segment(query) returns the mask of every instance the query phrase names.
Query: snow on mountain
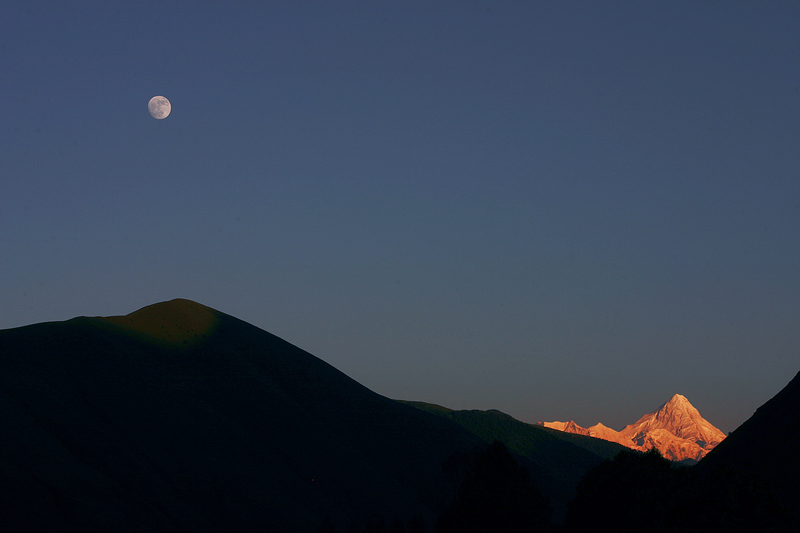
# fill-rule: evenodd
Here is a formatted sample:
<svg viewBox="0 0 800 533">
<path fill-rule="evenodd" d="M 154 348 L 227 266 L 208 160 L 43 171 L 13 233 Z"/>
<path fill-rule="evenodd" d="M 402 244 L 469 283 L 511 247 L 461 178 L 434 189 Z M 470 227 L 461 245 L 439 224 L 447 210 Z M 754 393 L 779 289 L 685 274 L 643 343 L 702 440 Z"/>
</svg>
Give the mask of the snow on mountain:
<svg viewBox="0 0 800 533">
<path fill-rule="evenodd" d="M 600 423 L 588 428 L 588 435 L 594 437 L 624 445 L 633 448 L 638 449 L 631 439 L 619 432 Z"/>
<path fill-rule="evenodd" d="M 582 427 L 578 425 L 573 421 L 565 422 L 557 422 L 542 423 L 541 425 L 561 431 L 578 434 L 585 435 L 589 435 L 588 429 Z"/>
<path fill-rule="evenodd" d="M 589 428 L 583 428 L 572 421 L 566 422 L 543 422 L 542 425 L 562 431 L 590 436 L 621 444 L 630 448 L 642 451 L 657 448 L 665 458 L 675 461 L 689 460 L 698 461 L 725 438 L 725 434 L 702 417 L 697 409 L 682 395 L 676 394 L 653 413 L 646 414 L 635 423 L 627 426 L 623 430 L 618 432 L 599 423 Z"/>
<path fill-rule="evenodd" d="M 634 424 L 627 426 L 621 432 L 637 445 L 646 449 L 657 447 L 665 457 L 674 460 L 692 459 L 698 461 L 726 437 L 724 433 L 702 417 L 697 409 L 682 395 L 676 394 L 655 412 L 643 416 Z"/>
</svg>

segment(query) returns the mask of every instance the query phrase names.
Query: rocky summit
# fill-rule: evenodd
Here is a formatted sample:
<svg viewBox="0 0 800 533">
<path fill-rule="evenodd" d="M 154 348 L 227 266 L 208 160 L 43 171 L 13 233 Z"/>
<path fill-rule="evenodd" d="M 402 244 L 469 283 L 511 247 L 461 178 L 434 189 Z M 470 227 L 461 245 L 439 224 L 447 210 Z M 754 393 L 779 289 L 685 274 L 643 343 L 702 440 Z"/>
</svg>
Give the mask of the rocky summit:
<svg viewBox="0 0 800 533">
<path fill-rule="evenodd" d="M 644 451 L 654 448 L 658 449 L 664 457 L 674 461 L 699 461 L 710 451 L 725 438 L 724 433 L 702 417 L 697 409 L 683 395 L 675 394 L 672 398 L 655 411 L 643 416 L 636 422 L 627 426 L 620 431 L 613 430 L 600 423 L 585 429 L 574 422 L 543 422 L 542 425 L 562 431 L 590 436 L 621 444 L 636 450 Z"/>
</svg>

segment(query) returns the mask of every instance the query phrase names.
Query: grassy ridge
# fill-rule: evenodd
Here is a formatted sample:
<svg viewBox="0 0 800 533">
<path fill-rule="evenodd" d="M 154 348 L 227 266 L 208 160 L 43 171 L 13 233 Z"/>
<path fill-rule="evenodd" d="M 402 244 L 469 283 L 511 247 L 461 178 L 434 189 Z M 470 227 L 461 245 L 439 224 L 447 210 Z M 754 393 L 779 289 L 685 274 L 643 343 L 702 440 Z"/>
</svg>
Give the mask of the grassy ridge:
<svg viewBox="0 0 800 533">
<path fill-rule="evenodd" d="M 618 444 L 590 437 L 560 432 L 539 426 L 525 423 L 497 410 L 482 411 L 478 410 L 451 410 L 441 406 L 420 402 L 404 402 L 421 410 L 432 413 L 452 421 L 473 433 L 486 442 L 501 440 L 512 453 L 524 458 L 524 463 L 540 491 L 551 499 L 556 519 L 562 517 L 567 504 L 574 496 L 576 486 L 586 473 L 604 460 L 612 457 L 626 448 Z"/>
</svg>

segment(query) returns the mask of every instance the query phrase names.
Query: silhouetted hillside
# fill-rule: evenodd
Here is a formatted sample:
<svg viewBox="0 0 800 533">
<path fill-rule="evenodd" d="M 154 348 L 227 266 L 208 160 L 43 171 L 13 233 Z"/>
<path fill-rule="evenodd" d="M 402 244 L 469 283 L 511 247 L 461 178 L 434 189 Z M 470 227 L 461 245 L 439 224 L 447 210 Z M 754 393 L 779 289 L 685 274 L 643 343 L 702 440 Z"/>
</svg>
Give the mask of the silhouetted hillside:
<svg viewBox="0 0 800 533">
<path fill-rule="evenodd" d="M 316 530 L 326 516 L 340 526 L 372 518 L 408 520 L 418 515 L 430 523 L 447 503 L 441 464 L 457 450 L 472 450 L 482 442 L 455 424 L 375 394 L 319 359 L 266 332 L 230 316 L 184 299 L 150 306 L 124 317 L 75 319 L 0 331 L 0 414 L 4 435 L 0 442 L 0 519 L 5 529 L 100 529 L 224 531 L 258 528 L 271 531 Z"/>
<path fill-rule="evenodd" d="M 795 524 L 800 520 L 800 510 L 797 505 L 800 500 L 800 455 L 797 450 L 800 439 L 800 372 L 778 394 L 756 410 L 754 414 L 705 457 L 696 467 L 699 471 L 704 472 L 723 469 L 742 472 L 755 478 L 771 490 L 783 504 L 786 510 L 793 513 Z"/>
<path fill-rule="evenodd" d="M 568 503 L 574 496 L 576 486 L 588 471 L 627 448 L 621 445 L 595 438 L 561 432 L 540 426 L 521 422 L 506 414 L 496 410 L 483 411 L 477 410 L 450 410 L 436 405 L 419 402 L 406 402 L 416 407 L 451 420 L 469 430 L 487 442 L 502 441 L 510 451 L 526 459 L 522 462 L 530 471 L 533 482 L 542 493 L 550 499 L 556 521 L 562 521 Z"/>
</svg>

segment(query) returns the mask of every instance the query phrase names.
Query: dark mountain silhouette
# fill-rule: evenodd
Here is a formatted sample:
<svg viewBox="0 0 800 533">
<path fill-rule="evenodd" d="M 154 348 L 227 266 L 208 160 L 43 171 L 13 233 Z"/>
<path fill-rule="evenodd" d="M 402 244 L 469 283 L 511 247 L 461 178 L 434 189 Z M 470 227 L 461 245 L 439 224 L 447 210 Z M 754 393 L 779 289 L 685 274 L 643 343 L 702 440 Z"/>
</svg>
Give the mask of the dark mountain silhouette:
<svg viewBox="0 0 800 533">
<path fill-rule="evenodd" d="M 722 469 L 741 472 L 756 479 L 770 489 L 783 504 L 786 511 L 794 515 L 793 524 L 800 522 L 800 510 L 797 505 L 800 500 L 800 455 L 796 446 L 800 440 L 800 372 L 778 394 L 756 410 L 754 414 L 715 448 L 695 467 L 700 472 L 709 472 Z"/>
<path fill-rule="evenodd" d="M 202 305 L 181 299 L 152 305 L 125 316 L 79 318 L 0 331 L 0 423 L 5 430 L 0 445 L 0 520 L 5 530 L 120 530 L 197 531 L 242 530 L 301 531 L 364 529 L 380 523 L 432 529 L 437 517 L 462 505 L 465 488 L 490 486 L 497 471 L 509 498 L 535 499 L 521 471 L 507 466 L 503 454 L 492 456 L 502 468 L 454 485 L 446 467 L 468 456 L 478 460 L 472 467 L 477 476 L 488 442 L 503 441 L 530 476 L 531 485 L 548 499 L 558 521 L 584 473 L 619 451 L 619 446 L 600 440 L 523 423 L 497 411 L 453 411 L 435 406 L 394 401 L 374 393 L 316 357 L 252 325 Z"/>
<path fill-rule="evenodd" d="M 5 530 L 230 530 L 315 531 L 322 523 L 345 526 L 359 520 L 409 520 L 416 516 L 432 523 L 449 493 L 441 466 L 457 450 L 473 450 L 483 442 L 462 427 L 374 393 L 314 356 L 254 326 L 194 302 L 175 300 L 150 306 L 126 316 L 105 318 L 85 317 L 0 331 L 0 416 L 4 433 L 0 446 L 0 520 Z"/>
<path fill-rule="evenodd" d="M 438 415 L 452 421 L 474 433 L 486 442 L 502 441 L 511 452 L 523 458 L 522 464 L 527 467 L 538 489 L 550 499 L 556 521 L 561 521 L 566 511 L 566 505 L 575 496 L 575 488 L 586 473 L 600 464 L 606 459 L 610 459 L 627 448 L 621 445 L 596 438 L 557 431 L 540 425 L 527 424 L 497 410 L 482 411 L 478 410 L 451 410 L 441 406 L 419 402 L 405 402 L 418 408 Z"/>
</svg>

